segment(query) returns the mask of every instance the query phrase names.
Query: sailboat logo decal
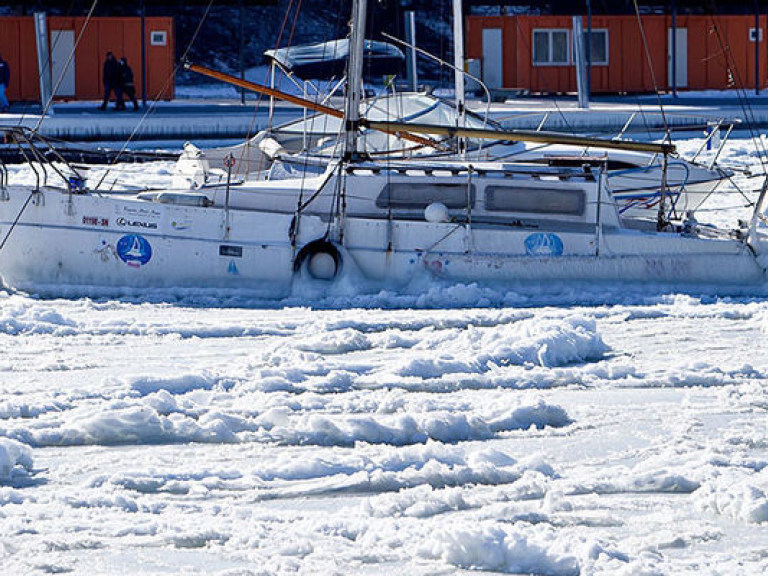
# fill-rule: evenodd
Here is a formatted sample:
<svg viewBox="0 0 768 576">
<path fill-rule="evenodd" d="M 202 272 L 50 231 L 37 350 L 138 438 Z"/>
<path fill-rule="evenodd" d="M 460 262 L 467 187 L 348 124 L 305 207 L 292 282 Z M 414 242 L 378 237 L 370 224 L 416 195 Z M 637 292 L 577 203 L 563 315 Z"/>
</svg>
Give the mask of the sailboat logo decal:
<svg viewBox="0 0 768 576">
<path fill-rule="evenodd" d="M 130 266 L 139 267 L 148 263 L 152 255 L 152 249 L 150 244 L 142 235 L 130 234 L 122 237 L 118 240 L 116 247 L 117 253 L 121 260 Z"/>
<path fill-rule="evenodd" d="M 563 243 L 561 239 L 558 235 L 551 233 L 536 233 L 528 235 L 524 242 L 527 255 L 534 256 L 561 256 L 563 253 Z"/>
</svg>

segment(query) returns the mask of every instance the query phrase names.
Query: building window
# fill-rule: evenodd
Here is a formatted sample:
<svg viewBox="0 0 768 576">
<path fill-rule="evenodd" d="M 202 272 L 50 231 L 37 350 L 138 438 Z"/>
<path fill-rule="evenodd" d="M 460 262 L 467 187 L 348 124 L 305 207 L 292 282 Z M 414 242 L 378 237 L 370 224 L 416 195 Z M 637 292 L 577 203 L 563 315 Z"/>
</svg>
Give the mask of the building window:
<svg viewBox="0 0 768 576">
<path fill-rule="evenodd" d="M 536 66 L 559 65 L 567 65 L 570 63 L 569 52 L 569 31 L 562 29 L 535 29 L 533 32 L 533 62 Z"/>
<path fill-rule="evenodd" d="M 754 43 L 756 40 L 756 35 L 758 38 L 757 42 L 762 42 L 763 38 L 763 30 L 764 29 L 760 28 L 758 33 L 756 33 L 756 29 L 754 27 L 749 29 L 749 41 Z"/>
<path fill-rule="evenodd" d="M 593 29 L 590 38 L 590 59 L 592 65 L 608 65 L 609 48 L 608 39 L 608 30 L 604 29 Z"/>
<path fill-rule="evenodd" d="M 150 44 L 153 46 L 167 46 L 167 35 L 166 31 L 151 31 L 150 36 Z"/>
</svg>

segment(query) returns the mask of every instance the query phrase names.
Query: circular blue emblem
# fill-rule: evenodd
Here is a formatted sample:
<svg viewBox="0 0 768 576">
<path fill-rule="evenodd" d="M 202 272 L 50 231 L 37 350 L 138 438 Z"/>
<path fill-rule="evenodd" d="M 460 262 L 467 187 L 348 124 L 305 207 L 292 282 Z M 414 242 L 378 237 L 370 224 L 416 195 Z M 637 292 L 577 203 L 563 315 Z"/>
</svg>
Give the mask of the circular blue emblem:
<svg viewBox="0 0 768 576">
<path fill-rule="evenodd" d="M 524 242 L 527 255 L 534 256 L 561 256 L 563 252 L 563 244 L 562 240 L 558 235 L 551 233 L 534 233 L 526 237 Z"/>
<path fill-rule="evenodd" d="M 116 251 L 120 259 L 129 265 L 138 267 L 144 265 L 150 261 L 152 254 L 152 249 L 150 244 L 143 236 L 135 234 L 130 234 L 121 237 L 118 241 L 116 247 Z"/>
</svg>

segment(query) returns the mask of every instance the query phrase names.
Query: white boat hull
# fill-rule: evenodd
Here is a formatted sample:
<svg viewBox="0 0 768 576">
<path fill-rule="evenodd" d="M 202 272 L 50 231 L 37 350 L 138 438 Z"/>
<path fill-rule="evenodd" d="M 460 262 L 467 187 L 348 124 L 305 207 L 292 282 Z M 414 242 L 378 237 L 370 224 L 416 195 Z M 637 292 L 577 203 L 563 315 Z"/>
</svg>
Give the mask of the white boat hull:
<svg viewBox="0 0 768 576">
<path fill-rule="evenodd" d="M 551 234 L 532 230 L 474 226 L 470 232 L 456 231 L 456 225 L 423 223 L 396 224 L 392 233 L 393 247 L 389 252 L 382 250 L 388 226 L 386 222 L 351 218 L 346 226 L 345 248 L 366 277 L 403 283 L 424 269 L 435 277 L 453 280 L 503 281 L 542 281 L 553 280 L 719 284 L 761 283 L 766 276 L 749 248 L 737 241 L 661 236 L 657 234 L 614 229 L 603 231 L 598 242 L 596 235 L 575 232 Z M 558 243 L 537 253 L 529 249 L 530 238 L 555 237 Z"/>
<path fill-rule="evenodd" d="M 112 288 L 116 292 L 135 289 L 172 288 L 244 289 L 275 298 L 289 293 L 297 273 L 294 262 L 302 247 L 327 235 L 329 222 L 317 216 L 302 215 L 294 243 L 292 239 L 293 215 L 289 213 L 169 205 L 137 200 L 129 196 L 70 195 L 59 191 L 44 191 L 24 210 L 0 254 L 0 275 L 5 286 L 30 291 L 40 286 Z M 737 240 L 697 238 L 605 227 L 551 233 L 523 227 L 486 224 L 467 226 L 448 222 L 402 221 L 347 216 L 338 231 L 343 239 L 339 246 L 342 273 L 357 273 L 365 279 L 386 285 L 404 285 L 421 274 L 451 281 L 530 282 L 557 280 L 736 285 L 762 283 L 766 276 L 749 247 Z M 0 202 L 0 236 L 5 237 L 29 193 L 27 189 L 10 189 L 8 201 Z"/>
<path fill-rule="evenodd" d="M 73 195 L 57 192 L 43 192 L 41 204 L 30 203 L 0 253 L 0 276 L 7 287 L 26 289 L 40 285 L 146 288 L 248 288 L 268 295 L 284 293 L 293 273 L 292 263 L 294 252 L 288 233 L 292 218 L 290 214 L 263 213 L 180 206 L 168 206 L 112 196 Z M 28 191 L 10 190 L 10 201 L 0 203 L 0 234 L 5 235 L 12 220 L 9 215 L 18 213 Z M 326 227 L 319 219 L 308 217 L 301 222 L 306 233 L 322 235 Z"/>
</svg>

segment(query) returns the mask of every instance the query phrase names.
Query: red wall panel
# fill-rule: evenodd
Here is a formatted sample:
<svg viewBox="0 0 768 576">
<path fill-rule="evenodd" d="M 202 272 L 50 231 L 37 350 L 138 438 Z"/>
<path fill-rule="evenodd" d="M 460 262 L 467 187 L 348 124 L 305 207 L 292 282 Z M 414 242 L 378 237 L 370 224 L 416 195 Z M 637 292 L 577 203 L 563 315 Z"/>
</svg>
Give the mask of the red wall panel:
<svg viewBox="0 0 768 576">
<path fill-rule="evenodd" d="M 635 16 L 597 16 L 592 19 L 592 29 L 608 29 L 609 65 L 593 65 L 591 73 L 592 92 L 609 92 L 613 93 L 666 91 L 671 89 L 668 66 L 670 16 L 652 15 L 642 17 L 642 33 Z M 755 84 L 755 43 L 749 40 L 749 30 L 754 27 L 754 16 L 696 16 L 678 16 L 677 27 L 687 29 L 687 51 L 688 89 L 698 90 L 736 88 L 753 89 Z M 467 17 L 468 57 L 482 59 L 482 28 L 501 27 L 504 31 L 504 82 L 506 87 L 522 88 L 535 92 L 552 93 L 573 92 L 577 90 L 574 65 L 552 66 L 534 66 L 532 55 L 532 34 L 534 29 L 572 29 L 572 18 L 565 16 L 525 16 Z M 768 17 L 760 16 L 760 26 L 763 30 L 763 39 L 759 44 L 759 84 L 764 89 L 768 83 Z"/>
<path fill-rule="evenodd" d="M 103 93 L 102 68 L 106 52 L 111 50 L 117 58 L 125 56 L 134 72 L 137 96 L 141 97 L 141 68 L 140 19 L 135 17 L 121 18 L 92 18 L 83 34 L 85 18 L 49 17 L 47 22 L 49 33 L 54 30 L 73 30 L 77 44 L 74 57 L 76 93 L 76 99 L 100 99 Z M 9 100 L 39 101 L 39 84 L 34 24 L 33 17 L 0 17 L 0 52 L 11 66 L 11 82 L 8 92 Z M 146 43 L 147 63 L 147 98 L 172 98 L 174 94 L 174 47 L 173 20 L 169 17 L 152 17 L 146 19 L 147 39 Z M 165 46 L 150 46 L 149 34 L 151 30 L 166 31 L 167 42 Z"/>
</svg>

